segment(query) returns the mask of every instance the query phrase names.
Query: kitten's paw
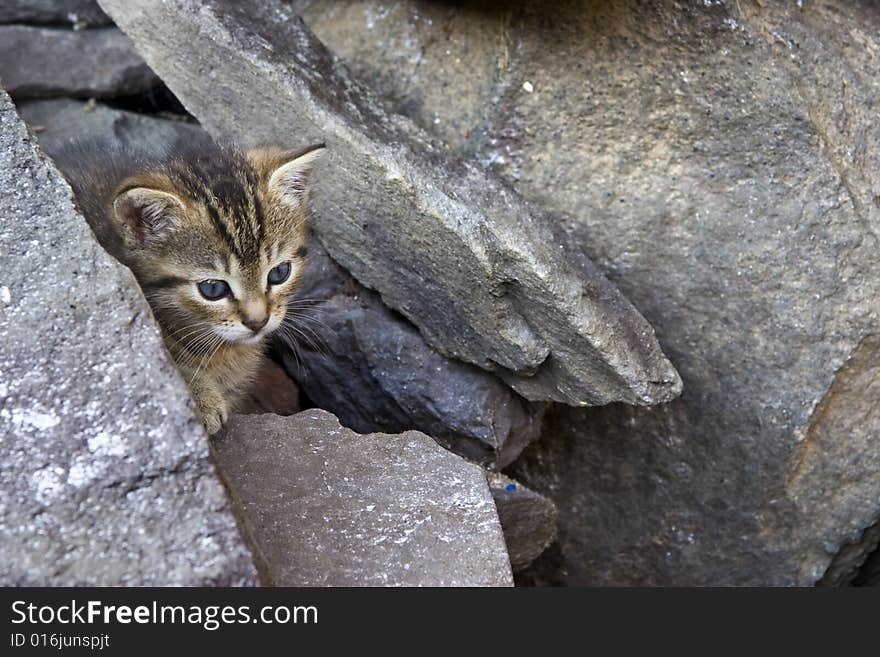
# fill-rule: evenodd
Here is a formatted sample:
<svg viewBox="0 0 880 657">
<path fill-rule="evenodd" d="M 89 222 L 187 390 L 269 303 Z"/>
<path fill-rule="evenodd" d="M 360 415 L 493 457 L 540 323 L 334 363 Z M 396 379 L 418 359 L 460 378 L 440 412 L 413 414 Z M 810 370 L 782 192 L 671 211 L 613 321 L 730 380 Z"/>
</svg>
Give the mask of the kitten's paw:
<svg viewBox="0 0 880 657">
<path fill-rule="evenodd" d="M 202 406 L 200 409 L 201 418 L 206 430 L 209 435 L 213 435 L 220 431 L 220 430 L 227 420 L 229 413 L 228 408 L 224 405 L 217 405 L 208 407 Z"/>
<path fill-rule="evenodd" d="M 209 435 L 213 435 L 219 432 L 226 420 L 226 415 L 222 413 L 214 411 L 211 411 L 203 415 L 202 419 L 206 430 Z"/>
</svg>

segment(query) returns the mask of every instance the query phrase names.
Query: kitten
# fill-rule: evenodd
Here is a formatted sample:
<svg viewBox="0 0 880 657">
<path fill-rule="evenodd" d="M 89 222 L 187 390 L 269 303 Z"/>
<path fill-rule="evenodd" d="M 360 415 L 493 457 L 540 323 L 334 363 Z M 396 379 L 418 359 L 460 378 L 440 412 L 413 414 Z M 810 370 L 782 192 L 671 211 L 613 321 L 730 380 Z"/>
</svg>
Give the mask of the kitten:
<svg viewBox="0 0 880 657">
<path fill-rule="evenodd" d="M 243 151 L 231 146 L 219 146 L 207 141 L 164 154 L 130 152 L 90 143 L 65 150 L 54 158 L 73 188 L 79 206 L 102 245 L 133 271 L 162 329 L 165 344 L 191 389 L 202 420 L 209 434 L 217 433 L 256 374 L 266 337 L 283 325 L 287 304 L 303 273 L 307 227 L 308 181 L 314 163 L 324 149 L 323 143 L 292 151 L 272 147 Z"/>
</svg>

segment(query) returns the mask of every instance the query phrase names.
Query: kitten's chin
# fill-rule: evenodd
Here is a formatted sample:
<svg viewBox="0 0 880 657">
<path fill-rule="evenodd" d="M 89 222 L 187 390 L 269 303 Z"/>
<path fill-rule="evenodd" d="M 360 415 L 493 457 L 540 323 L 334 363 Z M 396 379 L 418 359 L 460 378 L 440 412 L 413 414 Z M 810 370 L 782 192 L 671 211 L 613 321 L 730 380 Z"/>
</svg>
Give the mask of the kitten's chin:
<svg viewBox="0 0 880 657">
<path fill-rule="evenodd" d="M 248 345 L 252 346 L 257 345 L 263 342 L 267 334 L 259 333 L 236 340 L 233 344 Z"/>
</svg>

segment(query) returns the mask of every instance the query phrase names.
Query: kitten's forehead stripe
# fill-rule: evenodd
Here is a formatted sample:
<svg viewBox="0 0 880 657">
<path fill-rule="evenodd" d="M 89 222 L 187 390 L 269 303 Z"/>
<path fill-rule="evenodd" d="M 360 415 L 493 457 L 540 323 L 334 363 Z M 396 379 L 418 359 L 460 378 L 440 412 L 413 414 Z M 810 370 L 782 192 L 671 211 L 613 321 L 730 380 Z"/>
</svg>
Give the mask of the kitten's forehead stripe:
<svg viewBox="0 0 880 657">
<path fill-rule="evenodd" d="M 218 234 L 227 246 L 238 258 L 242 259 L 243 255 L 242 251 L 236 242 L 225 221 L 220 217 L 219 210 L 212 203 L 208 202 L 205 206 L 211 219 L 213 225 Z"/>
</svg>

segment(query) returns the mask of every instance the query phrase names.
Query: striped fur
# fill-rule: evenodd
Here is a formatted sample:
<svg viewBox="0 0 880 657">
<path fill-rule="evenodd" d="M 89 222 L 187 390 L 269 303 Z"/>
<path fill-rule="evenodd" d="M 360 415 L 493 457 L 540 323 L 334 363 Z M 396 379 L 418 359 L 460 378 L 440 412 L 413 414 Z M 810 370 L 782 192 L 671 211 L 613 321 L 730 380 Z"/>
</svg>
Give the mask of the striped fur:
<svg viewBox="0 0 880 657">
<path fill-rule="evenodd" d="M 74 147 L 54 157 L 75 191 L 77 202 L 104 247 L 133 271 L 162 329 L 165 344 L 191 388 L 208 432 L 216 433 L 255 375 L 267 336 L 283 325 L 288 301 L 295 290 L 304 267 L 308 209 L 308 180 L 315 157 L 323 150 L 323 144 L 293 151 L 270 147 L 245 151 L 229 145 L 219 146 L 206 141 L 172 153 L 138 153 L 116 150 L 94 142 Z M 224 281 L 232 294 L 217 300 L 209 300 L 199 290 L 199 282 Z M 269 284 L 269 271 L 286 263 L 290 265 L 290 276 L 279 284 Z"/>
</svg>

